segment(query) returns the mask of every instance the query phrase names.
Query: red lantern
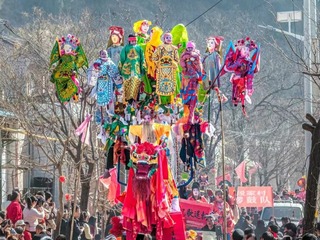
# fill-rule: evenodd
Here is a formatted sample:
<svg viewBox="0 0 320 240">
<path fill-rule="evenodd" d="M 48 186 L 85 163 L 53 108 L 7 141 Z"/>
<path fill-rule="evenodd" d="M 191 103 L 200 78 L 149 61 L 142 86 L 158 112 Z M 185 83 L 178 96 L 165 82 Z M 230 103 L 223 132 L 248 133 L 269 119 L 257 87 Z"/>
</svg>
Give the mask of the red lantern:
<svg viewBox="0 0 320 240">
<path fill-rule="evenodd" d="M 70 201 L 71 199 L 71 195 L 67 193 L 66 195 L 65 193 L 65 197 L 66 201 Z"/>
<path fill-rule="evenodd" d="M 66 180 L 65 175 L 64 177 L 63 175 L 59 177 L 59 181 L 62 183 L 64 183 Z"/>
</svg>

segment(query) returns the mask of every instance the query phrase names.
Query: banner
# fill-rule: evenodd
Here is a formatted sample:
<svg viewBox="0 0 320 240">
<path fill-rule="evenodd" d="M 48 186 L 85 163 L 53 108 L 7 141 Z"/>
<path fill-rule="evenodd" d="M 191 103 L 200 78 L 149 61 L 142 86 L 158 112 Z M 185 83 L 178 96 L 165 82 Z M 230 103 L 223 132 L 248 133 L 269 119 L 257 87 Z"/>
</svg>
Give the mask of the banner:
<svg viewBox="0 0 320 240">
<path fill-rule="evenodd" d="M 180 197 L 180 205 L 181 211 L 185 219 L 186 224 L 186 228 L 193 228 L 200 229 L 206 225 L 206 220 L 205 216 L 211 213 L 213 208 L 212 209 L 213 205 L 211 204 L 205 203 L 189 200 L 181 199 Z"/>
<path fill-rule="evenodd" d="M 249 187 L 238 187 L 237 190 L 237 196 L 236 200 L 239 207 L 273 207 L 273 191 L 271 186 L 261 186 L 263 187 L 257 186 L 253 186 Z"/>
</svg>

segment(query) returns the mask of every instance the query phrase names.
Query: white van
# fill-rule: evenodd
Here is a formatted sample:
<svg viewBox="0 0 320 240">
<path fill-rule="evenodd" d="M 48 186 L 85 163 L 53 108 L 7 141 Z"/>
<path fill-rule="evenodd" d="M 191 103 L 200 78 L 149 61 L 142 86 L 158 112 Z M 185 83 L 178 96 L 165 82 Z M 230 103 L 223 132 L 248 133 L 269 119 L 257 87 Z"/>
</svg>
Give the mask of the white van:
<svg viewBox="0 0 320 240">
<path fill-rule="evenodd" d="M 299 222 L 303 217 L 304 210 L 302 204 L 298 202 L 297 202 L 281 200 L 279 201 L 274 201 L 274 207 L 266 207 L 262 210 L 260 219 L 261 218 L 264 222 L 266 227 L 269 222 L 271 216 L 274 216 L 279 226 L 283 225 L 282 224 L 281 219 L 283 217 L 289 217 L 292 223 L 293 222 L 297 226 Z"/>
</svg>

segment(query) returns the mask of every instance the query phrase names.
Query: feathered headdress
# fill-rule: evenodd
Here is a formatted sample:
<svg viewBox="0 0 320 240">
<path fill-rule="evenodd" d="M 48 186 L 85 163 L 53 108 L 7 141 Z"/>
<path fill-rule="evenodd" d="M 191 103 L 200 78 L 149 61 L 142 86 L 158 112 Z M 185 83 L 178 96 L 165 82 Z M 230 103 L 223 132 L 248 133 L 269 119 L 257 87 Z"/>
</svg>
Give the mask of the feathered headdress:
<svg viewBox="0 0 320 240">
<path fill-rule="evenodd" d="M 253 41 L 255 40 L 250 39 L 250 37 L 247 37 L 243 39 L 239 39 L 235 45 L 235 47 L 240 48 L 244 46 L 249 48 L 250 51 L 256 48 L 257 48 L 257 44 Z"/>
</svg>

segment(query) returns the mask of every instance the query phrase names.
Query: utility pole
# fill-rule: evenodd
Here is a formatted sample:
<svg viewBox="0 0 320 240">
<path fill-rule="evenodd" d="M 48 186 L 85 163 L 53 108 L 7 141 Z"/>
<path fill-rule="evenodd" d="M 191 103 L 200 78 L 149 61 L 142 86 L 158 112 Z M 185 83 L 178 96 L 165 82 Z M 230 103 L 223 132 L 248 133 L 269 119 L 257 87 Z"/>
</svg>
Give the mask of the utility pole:
<svg viewBox="0 0 320 240">
<path fill-rule="evenodd" d="M 314 52 L 312 48 L 312 41 L 317 38 L 317 27 L 316 4 L 316 0 L 303 0 L 303 13 L 304 25 L 303 23 L 304 31 L 304 59 L 306 67 L 308 72 L 311 72 Z M 313 115 L 312 98 L 313 91 L 312 90 L 313 81 L 311 76 L 304 75 L 304 92 L 305 114 L 309 113 L 309 114 Z M 307 166 L 309 166 L 308 162 L 310 157 L 311 149 L 311 133 L 305 130 L 305 155 L 308 159 Z"/>
</svg>

